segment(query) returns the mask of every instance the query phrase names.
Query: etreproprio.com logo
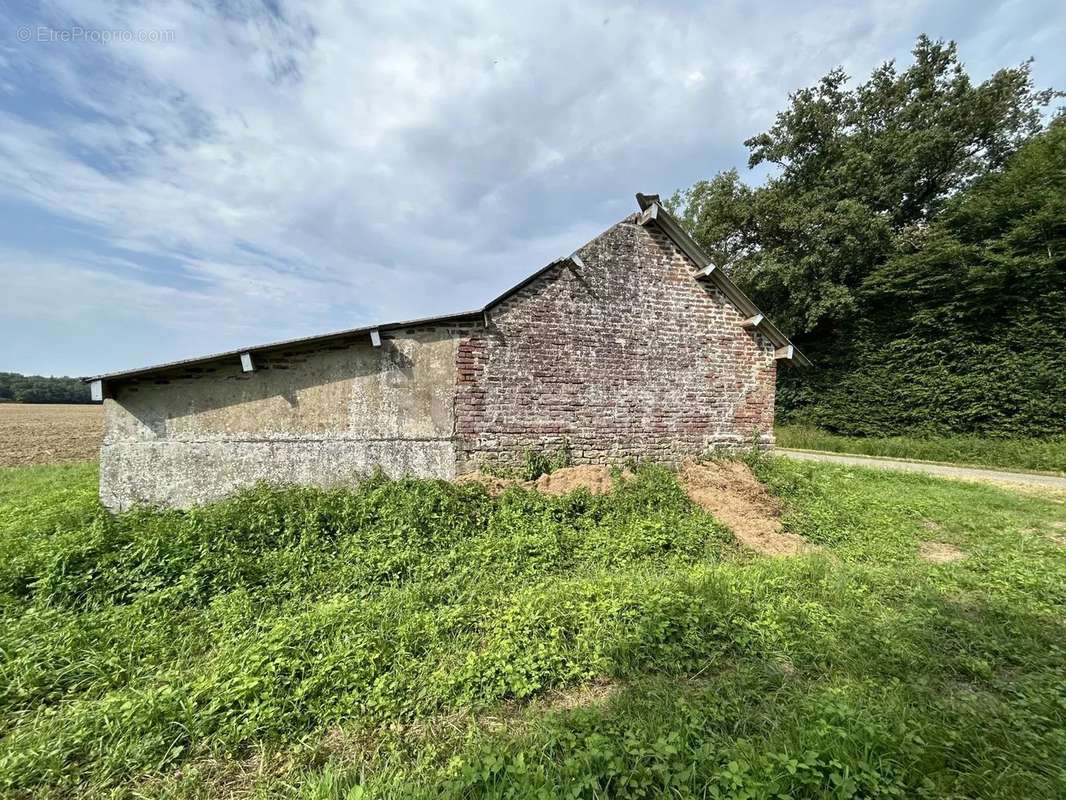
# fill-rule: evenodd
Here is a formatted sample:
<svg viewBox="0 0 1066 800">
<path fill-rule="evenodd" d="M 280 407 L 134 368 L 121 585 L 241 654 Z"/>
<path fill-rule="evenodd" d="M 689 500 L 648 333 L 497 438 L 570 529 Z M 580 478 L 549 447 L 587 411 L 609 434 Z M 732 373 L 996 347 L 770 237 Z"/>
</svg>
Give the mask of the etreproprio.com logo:
<svg viewBox="0 0 1066 800">
<path fill-rule="evenodd" d="M 164 29 L 110 29 L 88 28 L 77 26 L 62 29 L 45 26 L 21 26 L 17 29 L 16 37 L 19 42 L 112 44 L 117 43 L 166 43 L 175 41 L 175 31 Z"/>
</svg>

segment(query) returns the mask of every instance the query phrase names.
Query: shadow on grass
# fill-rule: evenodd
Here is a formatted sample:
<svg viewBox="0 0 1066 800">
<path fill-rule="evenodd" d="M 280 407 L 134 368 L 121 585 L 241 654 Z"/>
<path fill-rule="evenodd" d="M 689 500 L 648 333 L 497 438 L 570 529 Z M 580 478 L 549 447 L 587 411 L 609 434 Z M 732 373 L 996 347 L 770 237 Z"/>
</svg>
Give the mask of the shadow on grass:
<svg viewBox="0 0 1066 800">
<path fill-rule="evenodd" d="M 615 677 L 538 696 L 526 702 L 444 714 L 395 727 L 349 732 L 339 729 L 301 757 L 298 772 L 271 776 L 245 787 L 261 796 L 331 798 L 370 797 L 931 797 L 1062 797 L 1066 791 L 1066 772 L 1058 755 L 1066 742 L 1066 626 L 1043 615 L 1022 614 L 978 600 L 929 597 L 905 613 L 889 607 L 880 618 L 851 617 L 840 629 L 824 630 L 771 654 L 761 647 L 734 647 L 697 669 L 673 670 L 661 661 L 661 642 L 632 639 L 614 643 Z"/>
</svg>

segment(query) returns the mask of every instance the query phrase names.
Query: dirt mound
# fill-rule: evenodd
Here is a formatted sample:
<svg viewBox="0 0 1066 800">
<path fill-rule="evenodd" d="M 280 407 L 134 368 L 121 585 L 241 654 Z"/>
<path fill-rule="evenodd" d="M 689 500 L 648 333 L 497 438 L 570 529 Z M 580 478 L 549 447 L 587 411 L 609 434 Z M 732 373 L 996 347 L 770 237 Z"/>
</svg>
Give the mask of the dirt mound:
<svg viewBox="0 0 1066 800">
<path fill-rule="evenodd" d="M 919 546 L 919 557 L 924 560 L 933 563 L 947 563 L 961 560 L 965 558 L 966 554 L 960 549 L 953 545 L 941 542 L 931 541 L 924 541 Z"/>
<path fill-rule="evenodd" d="M 480 472 L 461 474 L 455 478 L 455 482 L 460 484 L 471 483 L 476 483 L 484 486 L 491 496 L 495 497 L 502 493 L 511 486 L 518 485 L 522 483 L 516 479 L 511 479 L 490 475 Z"/>
<path fill-rule="evenodd" d="M 572 467 L 560 468 L 549 474 L 545 474 L 532 481 L 521 481 L 517 479 L 494 476 L 478 472 L 461 475 L 455 479 L 457 483 L 477 483 L 485 486 L 492 496 L 497 496 L 513 485 L 548 495 L 562 495 L 580 489 L 585 489 L 594 494 L 603 494 L 612 491 L 615 485 L 611 467 L 599 465 L 582 465 Z M 634 475 L 625 469 L 621 474 L 622 480 L 628 480 Z"/>
<path fill-rule="evenodd" d="M 561 495 L 580 489 L 586 489 L 593 494 L 601 494 L 611 492 L 615 485 L 610 467 L 597 465 L 583 465 L 558 469 L 549 474 L 544 474 L 534 482 L 528 482 L 522 485 L 548 495 Z M 621 475 L 622 481 L 632 477 L 632 473 L 624 470 Z"/>
<path fill-rule="evenodd" d="M 784 531 L 780 521 L 780 504 L 756 478 L 744 463 L 737 461 L 722 461 L 703 464 L 687 459 L 679 472 L 679 482 L 690 499 L 728 527 L 744 546 L 761 553 L 773 555 L 791 555 L 810 551 L 815 548 L 800 536 Z"/>
</svg>

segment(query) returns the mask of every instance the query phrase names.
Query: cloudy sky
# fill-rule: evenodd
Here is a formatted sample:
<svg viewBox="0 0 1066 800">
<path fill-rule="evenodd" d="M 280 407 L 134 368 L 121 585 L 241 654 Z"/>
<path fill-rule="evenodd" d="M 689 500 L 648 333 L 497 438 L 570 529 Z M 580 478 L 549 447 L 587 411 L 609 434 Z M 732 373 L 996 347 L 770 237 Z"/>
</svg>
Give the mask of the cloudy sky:
<svg viewBox="0 0 1066 800">
<path fill-rule="evenodd" d="M 78 375 L 131 367 L 265 341 L 474 307 L 555 257 L 562 257 L 635 208 L 635 191 L 667 193 L 724 168 L 745 166 L 744 139 L 767 128 L 790 91 L 811 83 L 837 64 L 859 78 L 888 57 L 904 60 L 918 33 L 956 39 L 972 74 L 979 78 L 1033 56 L 1038 84 L 1066 87 L 1066 14 L 1057 0 L 997 3 L 951 0 L 928 2 L 543 2 L 524 8 L 505 2 L 150 2 L 0 2 L 0 371 Z"/>
</svg>

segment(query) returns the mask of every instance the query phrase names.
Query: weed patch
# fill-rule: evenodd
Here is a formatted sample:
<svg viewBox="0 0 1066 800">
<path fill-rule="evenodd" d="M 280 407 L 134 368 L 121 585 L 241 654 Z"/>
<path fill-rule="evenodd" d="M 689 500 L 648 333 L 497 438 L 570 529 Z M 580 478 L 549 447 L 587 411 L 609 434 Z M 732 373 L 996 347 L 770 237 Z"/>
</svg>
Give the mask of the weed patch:
<svg viewBox="0 0 1066 800">
<path fill-rule="evenodd" d="M 741 555 L 731 534 L 688 499 L 672 472 L 647 465 L 603 495 L 581 490 L 556 497 L 514 487 L 493 498 L 482 486 L 375 478 L 350 491 L 257 488 L 212 506 L 184 512 L 139 510 L 113 517 L 99 509 L 90 468 L 0 472 L 0 794 L 16 798 L 417 797 L 774 797 L 1063 796 L 1066 782 L 1060 755 L 1066 745 L 1066 551 L 1047 536 L 1065 519 L 1061 503 L 980 486 L 761 457 L 753 469 L 777 497 L 783 527 L 821 545 L 821 551 L 786 560 Z M 962 549 L 968 557 L 945 568 L 915 558 L 936 524 L 935 539 Z"/>
</svg>

